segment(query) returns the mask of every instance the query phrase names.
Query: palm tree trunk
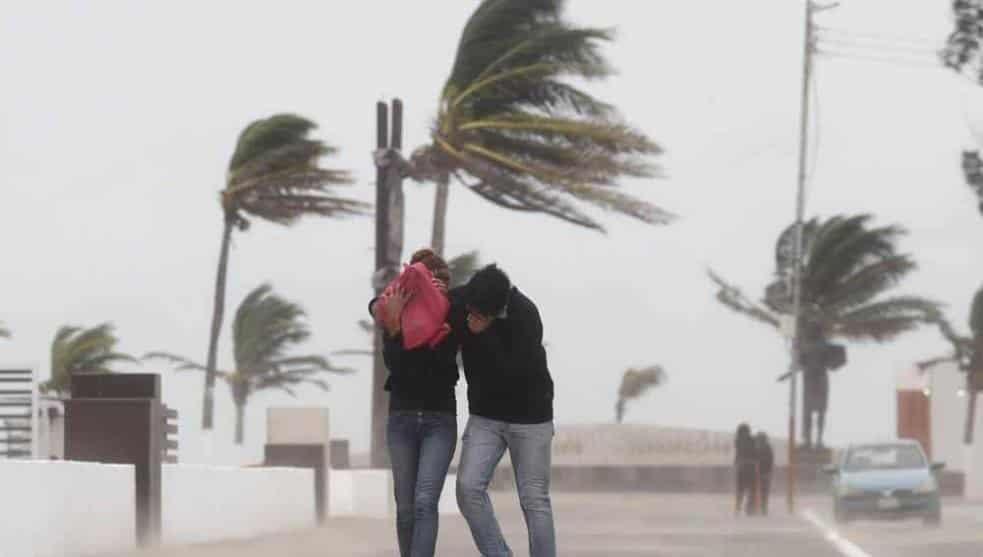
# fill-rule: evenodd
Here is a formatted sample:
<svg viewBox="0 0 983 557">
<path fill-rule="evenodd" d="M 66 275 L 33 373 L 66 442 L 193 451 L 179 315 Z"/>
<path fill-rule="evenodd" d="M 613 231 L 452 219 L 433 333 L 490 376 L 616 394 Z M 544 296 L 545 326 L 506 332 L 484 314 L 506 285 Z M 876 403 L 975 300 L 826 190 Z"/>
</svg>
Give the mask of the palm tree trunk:
<svg viewBox="0 0 983 557">
<path fill-rule="evenodd" d="M 219 337 L 224 318 L 225 296 L 229 250 L 232 232 L 234 225 L 233 219 L 226 215 L 219 259 L 214 297 L 214 305 L 206 367 L 205 385 L 203 397 L 203 403 L 202 426 L 203 430 L 211 430 L 213 426 L 214 404 L 214 393 L 216 381 L 217 355 Z"/>
<path fill-rule="evenodd" d="M 438 180 L 436 184 L 432 231 L 431 247 L 437 255 L 443 257 L 445 248 L 446 226 L 449 190 L 449 175 L 443 174 Z"/>
<path fill-rule="evenodd" d="M 235 436 L 234 440 L 236 445 L 242 445 L 244 441 L 244 420 L 245 402 L 237 400 L 235 403 L 236 412 L 235 419 L 236 417 L 235 428 Z"/>
</svg>

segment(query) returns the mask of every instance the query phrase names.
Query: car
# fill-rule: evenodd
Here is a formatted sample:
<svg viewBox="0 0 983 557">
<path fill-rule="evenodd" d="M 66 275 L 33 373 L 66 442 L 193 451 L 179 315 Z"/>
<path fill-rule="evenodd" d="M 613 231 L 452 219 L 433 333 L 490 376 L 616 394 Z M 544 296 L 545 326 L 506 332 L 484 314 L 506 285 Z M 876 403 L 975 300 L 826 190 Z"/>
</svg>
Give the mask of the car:
<svg viewBox="0 0 983 557">
<path fill-rule="evenodd" d="M 942 518 L 941 500 L 936 473 L 944 468 L 944 463 L 931 463 L 919 442 L 910 440 L 899 440 L 889 442 L 851 445 L 842 451 L 837 464 L 826 467 L 825 471 L 833 477 L 832 488 L 834 519 L 841 524 L 857 519 L 891 519 L 920 518 L 928 525 L 940 525 Z"/>
</svg>

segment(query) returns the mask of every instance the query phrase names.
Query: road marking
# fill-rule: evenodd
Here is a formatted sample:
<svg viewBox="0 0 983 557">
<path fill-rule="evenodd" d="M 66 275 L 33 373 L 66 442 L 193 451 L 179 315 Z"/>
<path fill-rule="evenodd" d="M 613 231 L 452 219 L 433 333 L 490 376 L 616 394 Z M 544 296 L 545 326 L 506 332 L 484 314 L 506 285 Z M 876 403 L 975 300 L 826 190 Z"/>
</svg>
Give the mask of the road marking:
<svg viewBox="0 0 983 557">
<path fill-rule="evenodd" d="M 843 537 L 834 529 L 825 524 L 812 510 L 806 510 L 801 513 L 801 516 L 819 530 L 827 541 L 832 545 L 845 557 L 872 557 L 866 552 L 854 543 Z"/>
</svg>

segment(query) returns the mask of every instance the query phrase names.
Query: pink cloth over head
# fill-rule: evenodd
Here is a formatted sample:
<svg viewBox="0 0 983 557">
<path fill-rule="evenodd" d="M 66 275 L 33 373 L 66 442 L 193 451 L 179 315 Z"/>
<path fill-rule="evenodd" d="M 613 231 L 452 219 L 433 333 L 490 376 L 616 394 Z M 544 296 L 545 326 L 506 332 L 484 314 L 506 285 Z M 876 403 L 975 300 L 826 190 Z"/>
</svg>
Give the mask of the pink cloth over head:
<svg viewBox="0 0 983 557">
<path fill-rule="evenodd" d="M 385 289 L 379 298 L 380 308 L 384 307 L 385 301 L 393 295 L 396 287 L 401 288 L 411 296 L 403 309 L 400 322 L 404 349 L 412 349 L 425 345 L 432 348 L 441 342 L 451 331 L 446 319 L 450 304 L 445 294 L 434 285 L 432 272 L 422 263 L 404 266 L 403 271 Z M 381 321 L 384 310 L 377 312 L 377 320 Z"/>
</svg>

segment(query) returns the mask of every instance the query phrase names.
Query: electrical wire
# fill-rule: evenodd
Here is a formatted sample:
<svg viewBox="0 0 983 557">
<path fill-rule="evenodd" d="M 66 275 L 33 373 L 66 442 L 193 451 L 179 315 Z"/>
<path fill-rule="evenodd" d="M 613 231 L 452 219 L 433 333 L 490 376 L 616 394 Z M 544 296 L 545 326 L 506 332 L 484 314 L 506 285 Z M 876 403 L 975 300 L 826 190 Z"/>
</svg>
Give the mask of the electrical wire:
<svg viewBox="0 0 983 557">
<path fill-rule="evenodd" d="M 907 57 L 880 55 L 861 52 L 852 52 L 840 50 L 820 49 L 815 54 L 826 57 L 874 62 L 898 66 L 902 66 L 914 69 L 935 69 L 939 70 L 946 69 L 940 64 L 927 59 L 920 59 Z"/>
<path fill-rule="evenodd" d="M 933 49 L 918 47 L 911 47 L 903 45 L 893 45 L 889 46 L 876 43 L 866 43 L 853 40 L 824 38 L 820 36 L 817 41 L 818 46 L 831 46 L 839 48 L 850 48 L 865 49 L 883 52 L 900 53 L 904 53 L 908 55 L 923 55 L 934 59 L 938 57 L 938 49 Z"/>
<path fill-rule="evenodd" d="M 945 40 L 943 38 L 923 36 L 914 38 L 909 36 L 888 34 L 873 32 L 849 30 L 816 25 L 815 28 L 817 32 L 832 35 L 839 35 L 851 38 L 893 44 L 907 44 L 913 46 L 928 48 L 936 48 Z"/>
</svg>

